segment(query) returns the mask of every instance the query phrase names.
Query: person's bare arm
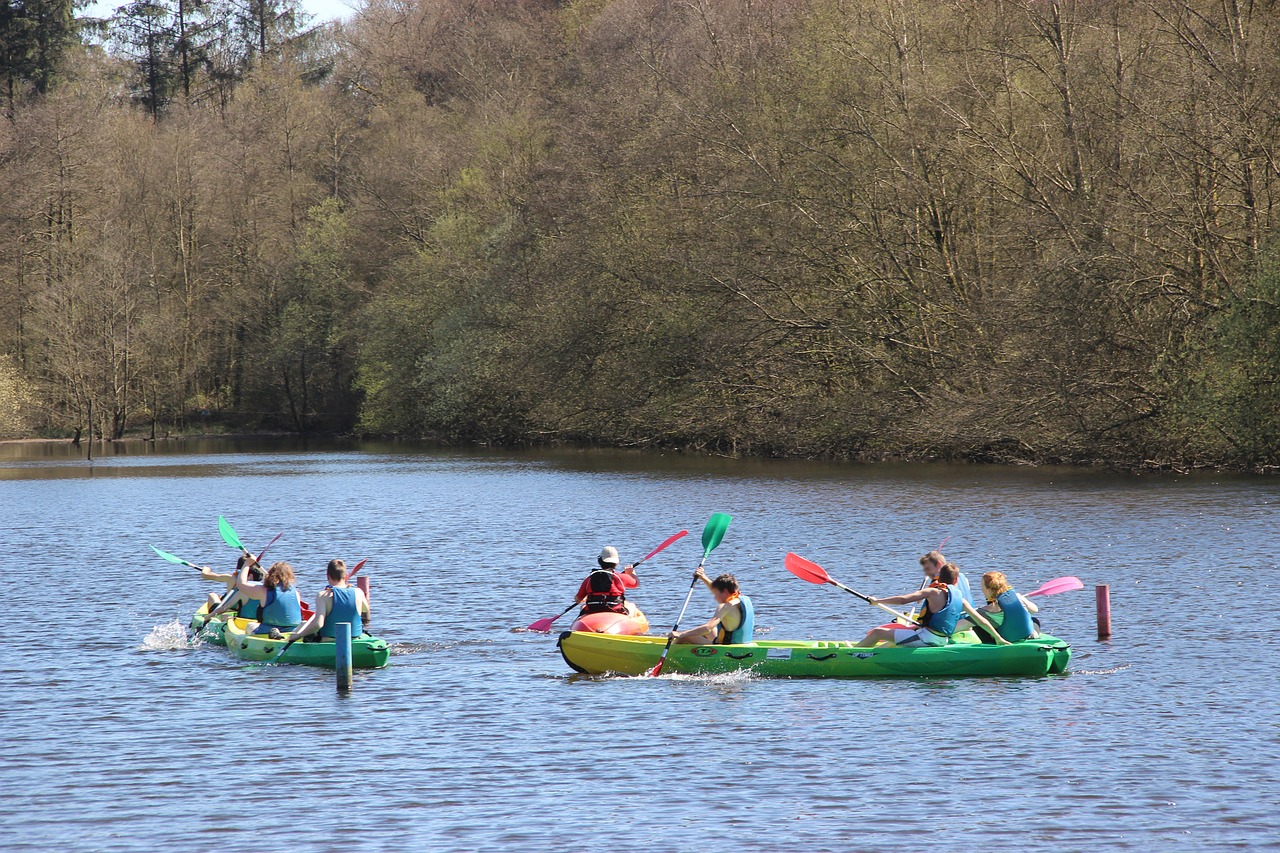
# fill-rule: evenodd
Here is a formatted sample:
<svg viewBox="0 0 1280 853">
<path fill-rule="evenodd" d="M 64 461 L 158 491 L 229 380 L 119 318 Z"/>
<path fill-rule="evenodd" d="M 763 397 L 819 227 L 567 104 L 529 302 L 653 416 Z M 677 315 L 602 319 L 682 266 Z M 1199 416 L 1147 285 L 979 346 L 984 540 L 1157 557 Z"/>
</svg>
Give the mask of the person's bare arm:
<svg viewBox="0 0 1280 853">
<path fill-rule="evenodd" d="M 1034 614 L 1038 613 L 1039 609 L 1035 603 L 1022 594 L 1018 593 L 1017 596 L 1019 600 L 1027 610 L 1029 613 Z"/>
<path fill-rule="evenodd" d="M 979 611 L 972 606 L 969 602 L 965 601 L 963 607 L 970 620 L 976 625 L 981 627 L 991 635 L 997 645 L 1011 645 L 1012 643 L 1001 636 L 995 626 Z"/>
<path fill-rule="evenodd" d="M 267 598 L 267 591 L 264 584 L 248 580 L 249 563 L 246 564 L 236 577 L 236 589 L 247 598 L 255 601 L 265 605 Z"/>
<path fill-rule="evenodd" d="M 910 593 L 882 598 L 871 597 L 872 603 L 876 603 L 890 605 L 902 605 L 922 601 L 927 599 L 928 590 L 921 590 Z"/>
<path fill-rule="evenodd" d="M 312 615 L 303 625 L 291 632 L 291 639 L 298 640 L 317 632 L 323 627 L 325 618 L 330 610 L 332 602 L 332 592 L 327 588 L 317 594 L 315 607 Z"/>
<path fill-rule="evenodd" d="M 222 582 L 231 588 L 235 583 L 235 573 L 222 573 L 214 572 L 210 567 L 201 567 L 200 573 L 203 580 Z"/>
<path fill-rule="evenodd" d="M 688 638 L 703 631 L 715 632 L 720 623 L 720 617 L 716 616 L 704 624 L 686 630 L 681 632 L 672 631 L 667 635 L 679 641 Z"/>
</svg>

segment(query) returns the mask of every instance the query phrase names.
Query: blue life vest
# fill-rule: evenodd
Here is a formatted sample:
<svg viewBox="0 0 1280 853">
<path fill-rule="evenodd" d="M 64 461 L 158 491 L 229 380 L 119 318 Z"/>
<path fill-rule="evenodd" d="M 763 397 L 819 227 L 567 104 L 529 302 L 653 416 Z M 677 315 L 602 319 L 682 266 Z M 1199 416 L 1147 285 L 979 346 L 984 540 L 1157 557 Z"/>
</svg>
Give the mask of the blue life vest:
<svg viewBox="0 0 1280 853">
<path fill-rule="evenodd" d="M 720 645 L 749 643 L 752 639 L 754 630 L 754 610 L 753 605 L 749 597 L 739 594 L 737 603 L 741 612 L 741 620 L 738 626 L 730 632 L 722 623 L 718 626 L 716 644 Z"/>
<path fill-rule="evenodd" d="M 1011 589 L 998 596 L 996 602 L 1000 606 L 1003 618 L 997 628 L 1001 637 L 1011 642 L 1016 642 L 1029 638 L 1035 631 L 1030 613 L 1019 599 L 1016 592 Z"/>
<path fill-rule="evenodd" d="M 957 585 L 947 585 L 948 600 L 945 608 L 935 613 L 930 610 L 925 614 L 924 625 L 935 634 L 946 637 L 950 637 L 963 613 L 963 600 Z"/>
<path fill-rule="evenodd" d="M 237 615 L 241 618 L 251 620 L 255 620 L 259 619 L 261 607 L 259 601 L 242 596 L 242 600 L 237 608 Z"/>
<path fill-rule="evenodd" d="M 300 602 L 296 589 L 291 587 L 286 589 L 267 589 L 265 605 L 261 608 L 259 630 L 263 633 L 274 627 L 283 632 L 288 632 L 299 626 L 302 621 Z"/>
<path fill-rule="evenodd" d="M 320 637 L 324 639 L 331 639 L 335 637 L 337 624 L 345 622 L 351 624 L 352 638 L 360 636 L 363 632 L 363 625 L 359 611 L 357 591 L 354 587 L 333 587 L 328 587 L 333 596 L 329 613 L 325 616 L 323 625 L 320 630 Z"/>
<path fill-rule="evenodd" d="M 967 577 L 964 573 L 959 573 L 958 583 L 963 601 L 967 602 L 972 606 L 976 607 L 972 593 L 970 583 Z"/>
</svg>

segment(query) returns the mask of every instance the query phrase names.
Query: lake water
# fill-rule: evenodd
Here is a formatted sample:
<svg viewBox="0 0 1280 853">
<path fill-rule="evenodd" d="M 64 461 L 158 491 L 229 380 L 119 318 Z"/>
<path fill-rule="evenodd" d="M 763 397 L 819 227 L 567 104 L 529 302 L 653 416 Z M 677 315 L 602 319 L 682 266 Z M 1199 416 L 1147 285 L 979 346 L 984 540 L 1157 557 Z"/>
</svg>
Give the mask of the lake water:
<svg viewBox="0 0 1280 853">
<path fill-rule="evenodd" d="M 87 464 L 64 445 L 0 445 L 0 547 L 10 564 L 0 634 L 0 717 L 4 725 L 0 850 L 297 850 L 301 851 L 500 850 L 1151 850 L 1257 849 L 1280 846 L 1276 613 L 1280 480 L 1213 475 L 1140 477 L 1081 470 L 925 465 L 820 465 L 591 452 L 461 453 L 385 444 L 300 445 L 231 441 L 150 447 L 133 443 Z M 1025 591 L 1057 575 L 1079 575 L 1091 588 L 1042 600 L 1045 628 L 1075 645 L 1070 675 L 1035 680 L 797 681 L 730 678 L 595 679 L 571 675 L 549 636 L 511 630 L 563 609 L 604 543 L 634 560 L 682 527 L 692 535 L 645 566 L 635 598 L 663 631 L 683 602 L 702 524 L 713 510 L 733 513 L 734 523 L 707 570 L 734 572 L 757 603 L 757 624 L 769 638 L 859 638 L 878 612 L 833 588 L 805 585 L 783 569 L 783 553 L 795 549 L 860 591 L 885 596 L 915 588 L 918 555 L 950 536 L 945 552 L 974 577 L 1000 567 Z M 211 587 L 190 570 L 158 561 L 147 544 L 223 567 L 235 558 L 216 533 L 223 512 L 251 547 L 285 531 L 270 555 L 293 562 L 308 598 L 322 585 L 325 560 L 369 558 L 375 628 L 397 651 L 387 670 L 358 673 L 352 693 L 337 695 L 332 672 L 299 667 L 248 667 L 214 646 L 190 647 L 179 629 Z M 1109 643 L 1095 640 L 1092 584 L 1111 583 L 1116 635 Z M 711 598 L 697 592 L 685 625 L 708 618 Z"/>
</svg>

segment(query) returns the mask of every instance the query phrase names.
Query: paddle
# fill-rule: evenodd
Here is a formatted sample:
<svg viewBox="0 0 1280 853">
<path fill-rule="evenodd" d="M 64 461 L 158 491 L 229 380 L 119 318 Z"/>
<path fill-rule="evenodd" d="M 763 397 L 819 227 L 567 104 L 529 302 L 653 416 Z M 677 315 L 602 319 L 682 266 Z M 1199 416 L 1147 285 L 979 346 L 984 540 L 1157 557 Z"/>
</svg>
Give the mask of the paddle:
<svg viewBox="0 0 1280 853">
<path fill-rule="evenodd" d="M 261 662 L 256 666 L 263 666 L 273 664 L 280 660 L 284 655 L 292 644 L 304 638 L 300 637 L 296 637 L 291 633 L 290 637 L 278 653 L 272 658 L 266 661 Z M 348 581 L 356 575 L 367 562 L 367 558 L 359 561 L 353 569 L 348 574 L 347 579 Z"/>
<path fill-rule="evenodd" d="M 161 550 L 152 545 L 150 546 L 155 553 L 167 562 L 185 566 L 198 570 L 202 570 L 202 567 L 193 563 L 178 557 L 170 553 Z"/>
<path fill-rule="evenodd" d="M 574 602 L 557 616 L 547 619 L 538 620 L 528 626 L 528 631 L 549 632 L 554 622 L 578 606 L 578 602 Z M 639 566 L 674 543 L 688 534 L 688 530 L 683 530 L 671 536 L 641 559 L 632 565 L 633 569 Z"/>
<path fill-rule="evenodd" d="M 243 544 L 234 529 L 224 516 L 219 515 L 219 531 L 225 543 L 229 546 L 239 551 L 245 556 L 250 558 L 259 563 L 266 550 L 283 536 L 283 532 L 277 535 L 263 549 L 256 559 Z"/>
<path fill-rule="evenodd" d="M 1038 589 L 1026 594 L 1027 597 L 1054 595 L 1059 593 L 1084 589 L 1084 585 L 1079 578 L 1072 576 L 1065 576 L 1048 581 Z"/>
<path fill-rule="evenodd" d="M 872 604 L 893 615 L 898 619 L 905 620 L 916 626 L 920 625 L 919 621 L 895 610 L 886 605 L 874 601 L 868 596 L 858 592 L 836 581 L 820 566 L 794 553 L 789 552 L 785 558 L 785 566 L 790 572 L 803 580 L 817 584 L 830 584 L 867 602 Z"/>
<path fill-rule="evenodd" d="M 698 575 L 711 552 L 721 543 L 732 519 L 730 515 L 723 513 L 714 513 L 706 524 L 702 535 L 703 555 L 694 574 L 687 596 L 661 654 L 659 662 L 649 673 L 649 677 L 656 677 L 660 675 L 677 632 L 698 581 Z"/>
<path fill-rule="evenodd" d="M 562 617 L 575 608 L 580 606 L 578 602 L 575 602 L 555 616 L 538 620 L 528 626 L 527 630 L 532 631 L 545 633 L 550 631 L 555 621 Z"/>
</svg>

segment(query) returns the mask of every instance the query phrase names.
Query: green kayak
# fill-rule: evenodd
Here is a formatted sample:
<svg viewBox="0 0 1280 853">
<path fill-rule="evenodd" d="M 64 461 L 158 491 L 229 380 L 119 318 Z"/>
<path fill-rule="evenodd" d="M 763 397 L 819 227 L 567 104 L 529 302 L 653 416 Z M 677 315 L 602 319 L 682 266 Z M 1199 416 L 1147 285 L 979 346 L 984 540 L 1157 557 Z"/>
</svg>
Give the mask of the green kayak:
<svg viewBox="0 0 1280 853">
<path fill-rule="evenodd" d="M 208 617 L 209 607 L 207 601 L 194 614 L 189 627 L 193 637 L 199 637 L 212 645 L 225 646 L 224 634 L 226 615 L 221 614 L 210 621 Z"/>
<path fill-rule="evenodd" d="M 974 676 L 995 677 L 1030 677 L 1064 673 L 1070 657 L 1070 646 L 1058 639 L 1047 635 L 1006 646 L 986 645 L 974 642 L 955 642 L 944 647 L 908 648 L 890 647 L 856 648 L 853 641 L 761 641 L 748 644 L 695 646 L 678 644 L 672 647 L 663 671 L 687 674 L 713 674 L 747 670 L 758 676 L 808 678 L 940 677 Z M 657 664 L 666 639 L 662 637 L 610 635 L 570 631 L 561 634 L 558 645 L 565 662 L 577 672 L 593 674 L 614 673 L 641 676 Z"/>
<path fill-rule="evenodd" d="M 225 632 L 225 642 L 231 653 L 242 660 L 258 662 L 273 660 L 285 646 L 286 639 L 272 639 L 263 635 L 247 635 L 246 630 L 253 622 L 236 618 L 227 621 Z M 278 662 L 335 668 L 335 644 L 331 641 L 306 642 L 301 641 L 291 645 Z M 352 667 L 359 669 L 381 668 L 387 665 L 390 655 L 389 647 L 386 641 L 366 634 L 354 639 L 352 645 Z"/>
</svg>

